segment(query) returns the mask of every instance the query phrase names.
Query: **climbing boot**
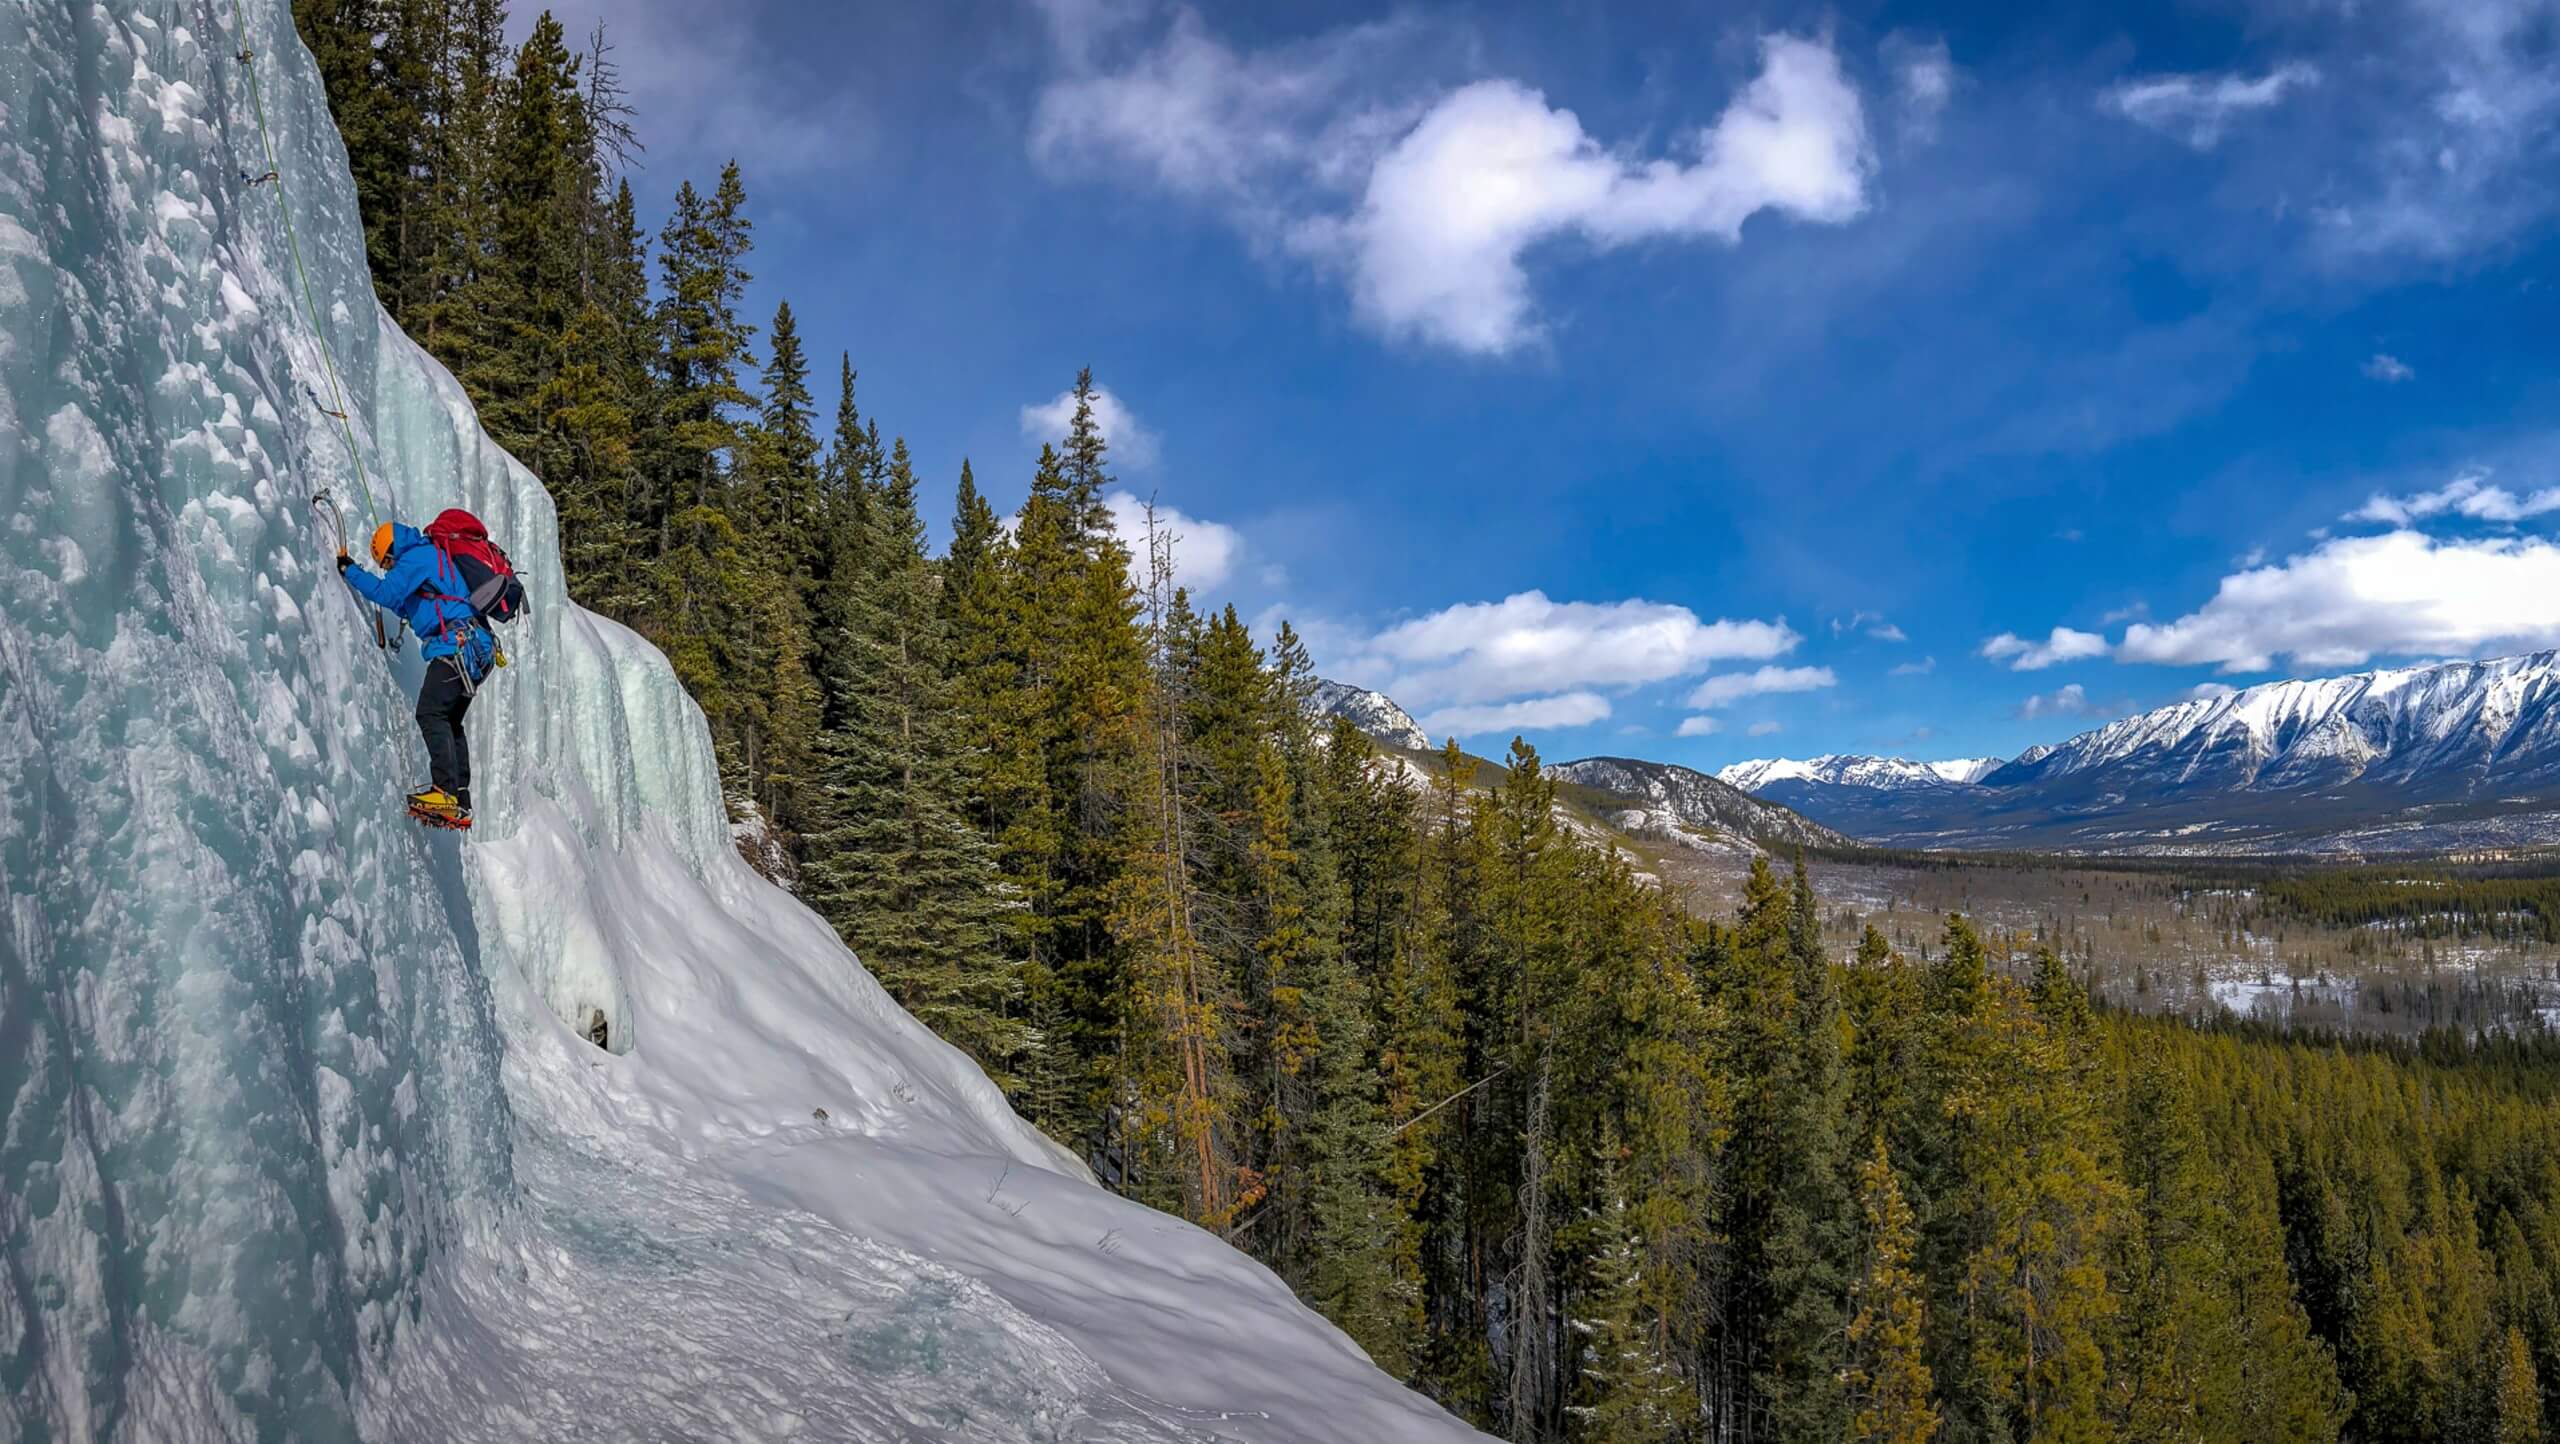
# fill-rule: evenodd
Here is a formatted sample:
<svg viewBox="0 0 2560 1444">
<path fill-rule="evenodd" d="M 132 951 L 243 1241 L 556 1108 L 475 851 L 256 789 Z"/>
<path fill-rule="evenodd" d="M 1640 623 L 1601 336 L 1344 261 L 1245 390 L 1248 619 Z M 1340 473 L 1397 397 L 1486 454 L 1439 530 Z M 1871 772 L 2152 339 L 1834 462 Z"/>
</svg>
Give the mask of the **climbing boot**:
<svg viewBox="0 0 2560 1444">
<path fill-rule="evenodd" d="M 410 814 L 426 825 L 457 829 L 468 829 L 471 825 L 470 811 L 462 799 L 439 788 L 431 788 L 411 794 L 407 798 Z"/>
</svg>

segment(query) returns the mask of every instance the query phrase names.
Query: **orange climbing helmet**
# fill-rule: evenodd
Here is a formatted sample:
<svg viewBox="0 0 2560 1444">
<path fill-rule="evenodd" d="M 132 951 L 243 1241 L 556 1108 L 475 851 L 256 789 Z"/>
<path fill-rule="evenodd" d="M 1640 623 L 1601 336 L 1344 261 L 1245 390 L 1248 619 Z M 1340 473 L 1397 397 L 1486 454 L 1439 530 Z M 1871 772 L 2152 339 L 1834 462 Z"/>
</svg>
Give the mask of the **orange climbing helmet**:
<svg viewBox="0 0 2560 1444">
<path fill-rule="evenodd" d="M 371 538 L 371 553 L 377 569 L 387 568 L 394 539 L 394 531 L 391 523 L 385 522 L 378 525 Z"/>
</svg>

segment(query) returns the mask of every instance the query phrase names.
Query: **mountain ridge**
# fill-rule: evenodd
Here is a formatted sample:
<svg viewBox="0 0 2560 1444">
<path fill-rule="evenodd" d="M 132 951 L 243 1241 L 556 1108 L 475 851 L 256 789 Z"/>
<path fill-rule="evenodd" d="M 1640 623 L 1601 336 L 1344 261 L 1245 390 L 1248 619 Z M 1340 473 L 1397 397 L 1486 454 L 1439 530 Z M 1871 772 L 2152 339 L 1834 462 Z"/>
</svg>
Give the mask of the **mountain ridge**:
<svg viewBox="0 0 2560 1444">
<path fill-rule="evenodd" d="M 2383 668 L 2323 678 L 2285 679 L 2151 709 L 2028 750 L 1965 787 L 1886 790 L 1809 777 L 1772 777 L 1755 792 L 1869 842 L 1900 846 L 1957 848 L 2024 847 L 2090 851 L 2426 851 L 2560 842 L 2560 650 L 2498 658 Z"/>
<path fill-rule="evenodd" d="M 1680 835 L 1685 828 L 1733 832 L 1764 848 L 1885 846 L 1961 850 L 2017 848 L 2080 852 L 2420 852 L 2560 843 L 2560 650 L 2499 658 L 2418 664 L 2318 678 L 2283 679 L 2158 707 L 1999 759 L 1967 758 L 1933 762 L 1852 754 L 1745 760 L 1706 774 L 1677 764 L 1599 756 L 1550 766 L 1552 775 L 1625 801 L 1618 826 L 1641 835 Z M 1339 709 L 1376 736 L 1385 716 L 1413 720 L 1382 693 L 1330 684 Z"/>
</svg>

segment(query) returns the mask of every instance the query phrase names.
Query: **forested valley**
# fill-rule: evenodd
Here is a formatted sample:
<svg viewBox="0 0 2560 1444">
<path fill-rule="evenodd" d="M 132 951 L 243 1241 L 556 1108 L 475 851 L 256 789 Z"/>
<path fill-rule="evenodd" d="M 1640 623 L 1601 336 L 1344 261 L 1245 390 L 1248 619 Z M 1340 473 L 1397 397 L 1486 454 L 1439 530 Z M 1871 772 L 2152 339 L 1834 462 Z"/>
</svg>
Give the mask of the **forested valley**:
<svg viewBox="0 0 2560 1444">
<path fill-rule="evenodd" d="M 652 237 L 623 172 L 640 154 L 602 35 L 578 46 L 547 16 L 511 49 L 501 0 L 304 0 L 297 12 L 348 145 L 381 302 L 464 383 L 490 433 L 543 479 L 557 502 L 572 595 L 663 648 L 707 716 L 735 814 L 771 840 L 769 869 L 830 921 L 904 1005 L 997 1078 L 1022 1113 L 1087 1159 L 1104 1184 L 1217 1232 L 1267 1264 L 1391 1373 L 1512 1441 L 2540 1440 L 2560 1413 L 2560 1050 L 2542 1036 L 2435 1037 L 2421 1050 L 2116 1014 L 2053 952 L 2014 968 L 1954 915 L 1919 960 L 1871 929 L 1852 957 L 1831 956 L 1805 865 L 1758 864 L 1732 913 L 1694 918 L 1612 852 L 1561 829 L 1534 750 L 1482 768 L 1453 747 L 1427 778 L 1382 758 L 1354 728 L 1310 719 L 1308 649 L 1174 587 L 1168 534 L 1119 535 L 1103 502 L 1113 471 L 1085 373 L 1071 426 L 1042 450 L 1008 519 L 964 462 L 942 549 L 928 548 L 924 481 L 895 427 L 861 410 L 849 349 L 812 346 L 787 304 L 747 317 L 753 229 L 742 167 L 682 188 Z M 2302 894 L 2286 906 L 2364 917 L 2389 902 Z M 2484 915 L 2542 903 L 2483 894 Z"/>
</svg>

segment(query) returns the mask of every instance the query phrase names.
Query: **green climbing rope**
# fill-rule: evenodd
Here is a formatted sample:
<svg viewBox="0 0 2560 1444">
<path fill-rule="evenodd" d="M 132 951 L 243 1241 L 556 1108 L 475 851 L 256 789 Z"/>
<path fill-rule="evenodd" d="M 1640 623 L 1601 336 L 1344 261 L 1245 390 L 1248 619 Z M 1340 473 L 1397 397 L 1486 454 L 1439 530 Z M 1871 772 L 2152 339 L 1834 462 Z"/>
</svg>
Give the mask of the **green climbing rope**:
<svg viewBox="0 0 2560 1444">
<path fill-rule="evenodd" d="M 330 387 L 334 416 L 343 434 L 370 520 L 378 526 L 381 518 L 371 494 L 361 453 L 347 410 L 347 402 L 327 332 L 322 327 L 316 301 L 298 244 L 298 236 L 263 104 L 263 98 L 254 65 L 254 51 L 249 45 L 240 0 L 231 0 L 235 33 L 242 41 L 236 56 L 243 66 L 280 211 L 308 323 L 319 342 Z"/>
</svg>

